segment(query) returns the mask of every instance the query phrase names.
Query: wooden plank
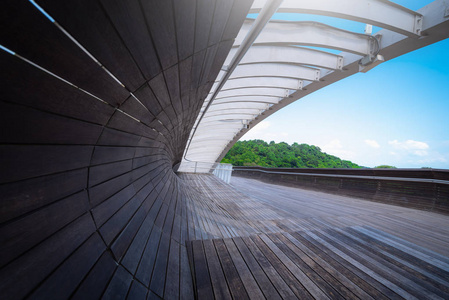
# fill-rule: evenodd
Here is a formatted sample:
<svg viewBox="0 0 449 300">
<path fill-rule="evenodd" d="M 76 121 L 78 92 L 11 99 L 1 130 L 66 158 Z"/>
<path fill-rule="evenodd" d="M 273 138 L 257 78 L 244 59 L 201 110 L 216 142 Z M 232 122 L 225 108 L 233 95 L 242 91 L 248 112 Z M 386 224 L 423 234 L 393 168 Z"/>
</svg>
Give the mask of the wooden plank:
<svg viewBox="0 0 449 300">
<path fill-rule="evenodd" d="M 2 145 L 0 148 L 0 164 L 5 171 L 0 174 L 0 183 L 10 182 L 46 175 L 77 169 L 83 168 L 89 165 L 93 147 L 89 146 L 70 146 L 62 145 L 55 146 L 43 145 L 39 146 L 31 145 L 27 146 L 21 145 Z"/>
<path fill-rule="evenodd" d="M 160 297 L 163 298 L 164 296 L 164 292 L 166 281 L 167 265 L 170 246 L 170 237 L 169 233 L 164 233 L 161 237 L 157 251 L 157 255 L 155 261 L 153 273 L 150 284 L 150 289 Z M 164 276 L 161 275 L 164 274 Z"/>
<path fill-rule="evenodd" d="M 95 231 L 95 227 L 89 214 L 85 214 L 53 235 L 49 238 L 32 249 L 0 270 L 0 294 L 7 299 L 19 299 L 23 298 L 35 288 L 49 275 L 55 270 L 57 266 L 61 263 L 68 257 Z"/>
<path fill-rule="evenodd" d="M 112 178 L 123 174 L 131 171 L 133 160 L 127 160 L 125 161 L 115 162 L 113 163 L 96 166 L 89 168 L 89 186 L 93 186 L 100 183 L 104 182 Z"/>
<path fill-rule="evenodd" d="M 195 21 L 196 7 L 196 0 L 190 0 L 186 1 L 174 1 L 174 14 L 176 22 L 176 33 L 178 50 L 179 62 L 187 58 L 193 54 L 194 40 Z"/>
<path fill-rule="evenodd" d="M 181 245 L 180 250 L 180 299 L 191 299 L 195 296 L 194 289 L 192 279 L 193 276 L 191 270 L 188 257 L 186 246 Z"/>
<path fill-rule="evenodd" d="M 120 107 L 120 109 L 132 116 L 136 118 L 146 125 L 148 125 L 153 121 L 155 117 L 139 100 L 134 97 L 130 96 Z"/>
<path fill-rule="evenodd" d="M 86 188 L 87 176 L 87 168 L 82 169 L 60 173 L 8 184 L 0 185 L 0 195 L 2 195 L 2 201 L 0 213 L 0 224 L 46 205 L 82 190 Z M 53 188 L 57 185 L 57 189 Z"/>
<path fill-rule="evenodd" d="M 214 13 L 215 3 L 217 1 L 197 0 L 197 4 L 195 34 L 195 45 L 194 52 L 196 53 L 206 48 L 207 48 L 208 44 L 210 29 L 212 26 L 212 21 Z"/>
<path fill-rule="evenodd" d="M 163 70 L 165 70 L 169 67 L 177 63 L 178 57 L 177 58 L 176 36 L 173 12 L 173 8 L 172 1 L 146 1 L 140 3 L 150 32 Z"/>
<path fill-rule="evenodd" d="M 168 262 L 166 276 L 166 280 L 167 284 L 165 285 L 164 294 L 164 298 L 169 299 L 180 299 L 180 280 L 181 282 L 180 276 L 181 266 L 180 259 L 181 261 L 180 247 L 179 243 L 172 239 L 170 243 L 169 257 Z"/>
<path fill-rule="evenodd" d="M 0 101 L 0 126 L 3 128 L 9 128 L 9 130 L 4 130 L 0 132 L 0 138 L 2 143 L 17 144 L 86 144 L 95 144 L 101 133 L 102 127 L 98 125 L 39 111 L 35 109 L 17 105 L 5 103 Z"/>
<path fill-rule="evenodd" d="M 123 206 L 135 193 L 134 186 L 130 185 L 125 188 L 113 196 L 109 198 L 103 202 L 92 209 L 92 214 L 98 227 L 101 227 L 111 216 L 117 212 L 119 208 Z"/>
<path fill-rule="evenodd" d="M 115 258 L 120 261 L 120 260 L 127 250 L 135 237 L 139 228 L 142 224 L 145 218 L 145 216 L 148 211 L 145 206 L 146 202 L 145 201 L 135 214 L 130 220 L 126 227 L 122 230 L 116 239 L 111 246 L 111 250 L 113 253 Z"/>
<path fill-rule="evenodd" d="M 156 98 L 156 97 L 148 84 L 143 84 L 138 90 L 133 93 L 138 100 L 147 108 L 152 115 L 157 116 L 162 110 L 162 108 L 158 102 Z"/>
<path fill-rule="evenodd" d="M 359 298 L 355 295 L 347 288 L 339 282 L 330 274 L 320 267 L 320 266 L 310 259 L 296 247 L 290 248 L 289 242 L 286 238 L 279 234 L 265 235 L 293 262 L 331 299 L 355 299 Z"/>
<path fill-rule="evenodd" d="M 237 271 L 227 250 L 223 240 L 214 240 L 214 244 L 218 254 L 218 256 L 221 262 L 226 279 L 232 296 L 238 299 L 250 299 L 241 279 L 240 278 Z"/>
<path fill-rule="evenodd" d="M 226 28 L 226 24 L 227 24 L 234 1 L 224 0 L 217 0 L 215 6 L 213 17 L 212 25 L 210 30 L 210 34 L 208 44 L 210 46 L 218 43 L 221 41 L 223 33 Z"/>
<path fill-rule="evenodd" d="M 138 146 L 141 136 L 135 134 L 122 131 L 110 128 L 105 127 L 101 135 L 96 144 L 96 146 L 122 146 L 127 147 L 134 146 Z"/>
<path fill-rule="evenodd" d="M 177 116 L 181 115 L 183 111 L 183 108 L 181 104 L 180 91 L 180 82 L 179 65 L 177 64 L 163 72 L 166 82 L 172 105 L 176 113 L 175 118 L 170 120 L 172 120 L 172 121 L 177 118 Z"/>
<path fill-rule="evenodd" d="M 132 281 L 132 277 L 123 267 L 119 265 L 115 273 L 106 289 L 106 290 L 102 296 L 102 298 L 107 299 L 115 298 L 120 299 L 124 299 L 127 294 Z"/>
<path fill-rule="evenodd" d="M 148 289 L 137 281 L 133 280 L 128 294 L 127 297 L 127 299 L 140 299 L 144 300 L 148 298 L 147 297 Z"/>
<path fill-rule="evenodd" d="M 125 160 L 133 158 L 135 149 L 128 147 L 110 147 L 96 146 L 93 154 L 92 159 L 91 165 L 95 165 Z"/>
<path fill-rule="evenodd" d="M 281 296 L 281 298 L 292 298 L 297 297 L 294 291 L 295 287 L 291 285 L 284 281 L 280 274 L 273 266 L 266 256 L 261 251 L 253 241 L 248 237 L 240 237 L 244 242 L 250 251 L 265 273 L 270 280 L 276 288 L 276 289 Z"/>
<path fill-rule="evenodd" d="M 443 268 L 447 271 L 448 258 L 432 251 L 409 242 L 382 231 L 372 228 L 363 227 L 363 229 L 358 227 L 357 230 L 365 233 L 369 233 L 370 236 L 381 240 L 401 250 L 438 267 Z"/>
<path fill-rule="evenodd" d="M 341 273 L 359 286 L 372 297 L 375 299 L 400 299 L 399 295 L 398 295 L 377 281 L 372 279 L 369 275 L 363 272 L 351 264 L 346 262 L 344 259 L 331 250 L 321 244 L 317 241 L 305 234 L 296 233 L 290 233 L 294 238 L 309 248 L 321 258 L 330 264 Z"/>
<path fill-rule="evenodd" d="M 151 128 L 117 110 L 113 115 L 109 121 L 107 127 L 119 130 L 136 135 L 141 136 L 145 136 L 151 139 L 155 139 L 157 137 L 157 133 L 151 129 Z"/>
<path fill-rule="evenodd" d="M 94 123 L 104 125 L 112 114 L 114 109 L 111 105 L 104 103 L 93 97 L 45 72 L 18 58 L 3 51 L 0 54 L 0 60 L 2 63 L 2 68 L 9 70 L 8 73 L 4 72 L 0 73 L 0 79 L 3 84 L 2 95 L 1 100 L 24 105 L 48 112 Z M 22 82 L 38 82 L 38 85 L 30 85 L 24 86 Z"/>
<path fill-rule="evenodd" d="M 210 275 L 215 299 L 232 299 L 222 268 L 222 267 L 213 243 L 212 240 L 203 240 L 203 244 L 205 255 L 206 255 L 207 265 Z"/>
<path fill-rule="evenodd" d="M 140 262 L 142 255 L 144 252 L 148 239 L 150 235 L 155 216 L 159 210 L 159 206 L 156 200 L 145 218 L 130 246 L 127 250 L 122 262 L 123 265 L 134 274 L 136 271 Z M 154 189 L 148 197 L 155 198 L 157 197 L 157 193 Z"/>
<path fill-rule="evenodd" d="M 211 69 L 213 64 L 214 64 L 214 59 L 216 58 L 216 54 L 218 49 L 218 44 L 216 44 L 211 46 L 206 49 L 206 54 L 201 74 L 200 85 L 205 85 L 207 84 L 210 77 L 212 77 L 210 74 Z"/>
<path fill-rule="evenodd" d="M 315 264 L 319 265 L 323 269 L 337 279 L 341 284 L 334 284 L 333 287 L 339 288 L 339 285 L 342 285 L 348 288 L 354 294 L 361 299 L 375 299 L 367 293 L 355 282 L 351 281 L 351 278 L 358 278 L 352 273 L 348 272 L 345 268 L 341 268 L 343 272 L 337 269 L 337 265 L 333 265 L 329 263 L 324 259 L 323 259 L 316 253 L 302 244 L 291 235 L 288 233 L 284 233 L 280 234 L 276 234 L 276 236 L 280 236 L 287 246 L 294 251 L 303 257 L 303 260 L 309 264 L 312 268 L 316 268 Z M 381 299 L 383 295 L 379 294 L 377 299 Z M 302 252 L 308 256 L 309 258 L 303 256 Z M 348 273 L 351 275 L 346 277 Z"/>
<path fill-rule="evenodd" d="M 315 298 L 327 298 L 324 292 L 308 277 L 313 275 L 310 273 L 306 275 L 303 271 L 294 264 L 281 250 L 264 234 L 261 235 L 253 237 L 253 240 L 256 240 L 256 244 L 260 247 L 264 248 L 269 255 L 273 258 L 283 263 L 282 268 L 287 267 L 288 271 L 301 283 L 301 286 L 298 286 L 298 289 L 302 287 L 306 290 L 303 291 L 308 297 L 307 292 L 311 294 Z M 338 297 L 338 295 L 334 294 L 332 296 Z M 275 267 L 281 266 L 276 264 Z"/>
<path fill-rule="evenodd" d="M 400 252 L 389 247 L 389 251 L 394 255 L 389 255 L 380 247 L 376 244 L 372 243 L 373 239 L 366 239 L 366 236 L 363 236 L 354 232 L 349 233 L 347 229 L 344 231 L 337 231 L 341 234 L 349 238 L 368 252 L 375 254 L 395 266 L 403 270 L 403 274 L 418 285 L 422 286 L 427 290 L 443 298 L 449 298 L 449 281 L 446 281 L 447 285 L 441 284 L 441 281 L 432 274 L 421 269 L 413 267 L 410 263 L 413 263 L 416 259 L 408 262 L 398 258 L 393 254 L 400 254 Z M 444 274 L 442 278 L 447 278 L 448 274 Z"/>
<path fill-rule="evenodd" d="M 122 2 L 114 2 L 101 0 L 101 4 L 105 9 L 114 26 L 120 35 L 146 79 L 150 79 L 160 72 L 161 69 L 151 37 L 147 28 L 142 8 L 137 0 Z"/>
<path fill-rule="evenodd" d="M 250 299 L 261 299 L 265 297 L 261 290 L 252 274 L 239 252 L 232 239 L 223 239 L 230 256 L 247 292 Z"/>
<path fill-rule="evenodd" d="M 157 227 L 153 227 L 144 252 L 140 261 L 139 266 L 135 275 L 143 284 L 149 285 L 153 269 L 155 262 L 157 251 L 154 250 L 157 249 L 161 235 L 161 230 Z"/>
<path fill-rule="evenodd" d="M 95 265 L 83 281 L 75 293 L 74 293 L 72 298 L 77 300 L 92 299 L 98 299 L 100 298 L 110 279 L 113 276 L 116 265 L 110 253 L 106 251 L 102 255 L 96 263 Z"/>
<path fill-rule="evenodd" d="M 75 290 L 82 280 L 93 266 L 106 248 L 100 237 L 97 233 L 95 233 L 82 245 L 60 266 L 40 285 L 38 289 L 33 292 L 30 297 L 36 299 L 46 299 L 50 295 L 56 299 L 67 299 Z"/>
<path fill-rule="evenodd" d="M 74 1 L 67 1 L 63 2 L 51 0 L 42 0 L 38 2 L 43 8 L 49 14 L 99 61 L 117 78 L 131 91 L 134 91 L 143 84 L 145 80 L 139 68 L 111 22 L 109 17 L 104 10 L 99 1 L 88 1 L 84 2 Z M 79 18 L 82 14 L 83 18 Z"/>
<path fill-rule="evenodd" d="M 0 228 L 0 267 L 16 258 L 37 244 L 50 236 L 80 216 L 88 211 L 87 200 L 87 193 L 84 191 L 54 203 L 48 206 L 13 222 L 8 223 Z"/>
<path fill-rule="evenodd" d="M 131 182 L 132 184 L 132 173 L 126 173 L 111 179 L 93 187 L 89 188 L 89 198 L 92 206 L 96 206 L 102 203 L 118 192 L 124 189 L 130 193 L 134 194 L 135 192 L 131 191 L 132 187 Z M 128 198 L 129 199 L 131 195 L 129 195 Z"/>
<path fill-rule="evenodd" d="M 330 242 L 332 241 L 335 246 L 339 249 L 354 257 L 358 257 L 352 253 L 356 253 L 361 258 L 357 259 L 362 262 L 371 269 L 386 279 L 402 288 L 409 293 L 419 298 L 430 298 L 435 297 L 434 293 L 431 291 L 435 289 L 425 282 L 412 276 L 394 265 L 367 251 L 363 251 L 361 247 L 354 241 L 349 248 L 347 245 L 344 249 L 340 246 L 346 241 L 352 241 L 345 238 L 336 232 L 332 232 L 332 235 L 336 238 L 331 238 L 328 232 L 318 233 L 318 235 Z"/>
<path fill-rule="evenodd" d="M 85 53 L 68 37 L 51 22 L 30 3 L 22 0 L 11 5 L 4 5 L 0 19 L 2 23 L 2 45 L 55 74 L 107 101 L 108 99 L 112 103 L 120 103 L 127 97 L 128 93 L 93 60 Z"/>
<path fill-rule="evenodd" d="M 143 197 L 134 196 L 119 209 L 117 211 L 106 223 L 101 226 L 99 230 L 103 238 L 108 245 L 111 245 L 112 241 L 116 239 L 116 238 L 125 227 L 131 219 L 143 201 Z"/>
<path fill-rule="evenodd" d="M 237 237 L 232 239 L 238 249 L 244 260 L 258 284 L 264 295 L 268 299 L 281 299 L 279 294 L 276 289 L 266 275 L 248 248 L 240 237 Z"/>
<path fill-rule="evenodd" d="M 381 269 L 374 264 L 369 262 L 365 260 L 360 256 L 350 252 L 345 251 L 343 247 L 340 246 L 336 243 L 329 243 L 326 237 L 314 234 L 315 233 L 308 233 L 309 236 L 318 241 L 358 268 L 396 293 L 402 297 L 416 298 L 407 291 L 408 287 L 402 288 L 403 285 Z"/>
<path fill-rule="evenodd" d="M 205 252 L 204 251 L 202 241 L 192 241 L 191 244 L 192 245 L 193 261 L 195 272 L 195 277 L 196 297 L 199 299 L 213 299 L 214 295 L 211 281 L 206 260 Z"/>
</svg>

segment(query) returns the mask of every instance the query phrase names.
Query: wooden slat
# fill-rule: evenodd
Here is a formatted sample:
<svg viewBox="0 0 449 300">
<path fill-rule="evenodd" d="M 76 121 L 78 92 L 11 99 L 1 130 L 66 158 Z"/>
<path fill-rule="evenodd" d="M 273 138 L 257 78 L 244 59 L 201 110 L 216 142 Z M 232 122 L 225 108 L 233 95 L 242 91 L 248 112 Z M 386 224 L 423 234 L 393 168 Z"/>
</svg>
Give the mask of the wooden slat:
<svg viewBox="0 0 449 300">
<path fill-rule="evenodd" d="M 89 214 L 85 214 L 53 235 L 42 243 L 8 265 L 0 270 L 0 278 L 3 278 L 0 282 L 0 289 L 4 298 L 8 299 L 19 299 L 24 297 L 29 293 L 41 282 L 56 269 L 56 267 L 68 257 L 94 232 L 95 227 Z"/>
<path fill-rule="evenodd" d="M 127 293 L 132 281 L 132 277 L 122 266 L 118 266 L 115 273 L 112 278 L 107 287 L 106 290 L 102 296 L 102 298 L 108 299 L 115 298 L 120 298 L 122 299 L 126 297 Z"/>
<path fill-rule="evenodd" d="M 211 280 L 209 274 L 206 258 L 203 247 L 203 244 L 200 240 L 191 242 L 193 256 L 193 260 L 195 268 L 195 275 L 196 297 L 199 299 L 213 299 L 214 295 Z"/>
<path fill-rule="evenodd" d="M 37 299 L 44 299 L 51 295 L 56 299 L 68 299 L 70 296 L 93 266 L 105 249 L 105 246 L 100 237 L 96 232 L 91 237 L 66 260 L 55 272 L 40 285 L 38 289 L 33 292 L 30 297 Z"/>
<path fill-rule="evenodd" d="M 60 30 L 29 2 L 23 1 L 17 1 L 12 5 L 4 5 L 1 16 L 2 28 L 1 44 L 22 56 L 30 60 L 40 66 L 99 97 L 113 104 L 117 104 L 123 102 L 129 93 L 122 87 Z"/>
<path fill-rule="evenodd" d="M 0 223 L 13 219 L 23 214 L 27 213 L 82 190 L 86 187 L 88 168 L 76 170 L 52 175 L 44 176 L 33 179 L 8 184 L 0 185 L 0 195 L 2 195 L 2 201 L 0 213 Z M 58 185 L 58 190 L 53 187 Z"/>
<path fill-rule="evenodd" d="M 204 251 L 206 256 L 207 264 L 211 278 L 211 281 L 215 298 L 216 299 L 232 299 L 226 280 L 225 276 L 222 269 L 214 244 L 211 240 L 204 240 L 203 243 Z"/>
<path fill-rule="evenodd" d="M 146 79 L 150 79 L 160 72 L 161 69 L 151 37 L 148 30 L 142 9 L 137 0 L 130 1 L 122 2 L 100 1 L 106 11 L 114 26 L 120 35 L 130 52 Z"/>
<path fill-rule="evenodd" d="M 5 171 L 0 174 L 0 183 L 10 182 L 46 175 L 50 175 L 55 173 L 87 167 L 89 165 L 93 147 L 89 146 L 68 146 L 64 145 L 58 146 L 36 146 L 4 145 L 0 147 L 0 164 Z M 20 168 L 13 167 L 19 165 L 23 166 Z"/>
<path fill-rule="evenodd" d="M 347 271 L 347 269 L 341 267 L 336 264 L 332 264 L 323 259 L 315 252 L 305 246 L 288 233 L 276 234 L 288 247 L 303 257 L 302 253 L 305 253 L 310 259 L 310 260 L 305 256 L 305 260 L 312 268 L 317 269 L 314 265 L 318 265 L 331 275 L 341 282 L 341 286 L 342 285 L 347 288 L 353 293 L 361 299 L 373 299 L 364 289 L 368 289 L 368 285 L 364 281 L 361 285 L 360 279 L 352 273 Z M 377 299 L 384 299 L 382 294 L 376 294 Z M 334 287 L 338 289 L 340 288 L 339 284 L 335 284 Z"/>
<path fill-rule="evenodd" d="M 99 61 L 117 78 L 131 91 L 134 91 L 143 84 L 144 78 L 136 63 L 102 7 L 99 1 L 67 1 L 63 2 L 51 0 L 41 0 L 38 4 L 60 24 Z M 84 18 L 78 18 L 81 14 Z"/>
<path fill-rule="evenodd" d="M 109 252 L 104 252 L 100 258 L 90 272 L 83 281 L 77 290 L 73 295 L 73 299 L 81 300 L 84 299 L 98 299 L 100 298 L 110 279 L 113 276 L 116 265 L 113 258 Z"/>
<path fill-rule="evenodd" d="M 231 294 L 233 298 L 242 299 L 249 299 L 248 294 L 238 273 L 227 250 L 223 240 L 214 240 L 214 244 L 218 254 L 221 263 L 223 267 L 223 269 Z"/>
<path fill-rule="evenodd" d="M 19 256 L 37 244 L 53 234 L 80 216 L 88 211 L 87 202 L 87 192 L 81 192 L 72 196 L 56 202 L 46 207 L 24 217 L 0 227 L 0 266 L 4 265 L 8 262 Z"/>
<path fill-rule="evenodd" d="M 265 298 L 260 288 L 251 273 L 248 267 L 239 252 L 232 239 L 223 239 L 230 256 L 246 290 L 250 299 L 260 299 Z"/>
<path fill-rule="evenodd" d="M 273 285 L 263 270 L 256 259 L 245 244 L 241 238 L 237 237 L 237 238 L 232 239 L 252 273 L 260 288 L 264 295 L 268 299 L 280 299 L 279 293 L 278 293 Z"/>
<path fill-rule="evenodd" d="M 2 83 L 2 93 L 1 100 L 24 105 L 41 110 L 98 124 L 104 125 L 108 120 L 114 110 L 112 106 L 102 102 L 95 98 L 68 84 L 54 77 L 24 61 L 1 50 L 0 55 L 0 59 L 3 68 L 10 71 L 0 73 L 0 79 Z M 38 85 L 24 85 L 23 82 L 38 82 Z"/>
<path fill-rule="evenodd" d="M 302 270 L 330 299 L 358 299 L 355 295 L 343 285 L 338 282 L 338 281 L 319 266 L 300 253 L 300 251 L 294 251 L 286 245 L 287 240 L 283 239 L 281 235 L 269 235 L 268 238 Z"/>
</svg>

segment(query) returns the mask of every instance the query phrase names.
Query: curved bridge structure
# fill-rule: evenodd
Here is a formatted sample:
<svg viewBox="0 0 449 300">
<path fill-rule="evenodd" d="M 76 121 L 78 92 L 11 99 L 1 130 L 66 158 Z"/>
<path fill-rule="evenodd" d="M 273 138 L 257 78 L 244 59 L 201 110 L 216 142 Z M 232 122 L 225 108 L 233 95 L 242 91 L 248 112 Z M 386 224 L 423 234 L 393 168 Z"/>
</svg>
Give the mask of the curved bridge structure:
<svg viewBox="0 0 449 300">
<path fill-rule="evenodd" d="M 7 0 L 2 2 L 0 42 L 1 77 L 0 112 L 1 131 L 0 164 L 0 298 L 5 299 L 95 299 L 99 298 L 172 299 L 200 297 L 202 293 L 204 259 L 209 254 L 187 241 L 248 236 L 262 232 L 299 231 L 300 224 L 284 226 L 281 215 L 208 176 L 178 175 L 172 169 L 182 161 L 218 162 L 236 140 L 262 119 L 299 98 L 359 71 L 365 71 L 379 63 L 449 37 L 448 2 L 439 0 L 415 12 L 384 0 L 320 1 L 320 5 L 307 1 L 196 0 L 178 1 L 135 0 L 125 1 L 90 0 Z M 275 11 L 324 15 L 358 21 L 385 28 L 375 35 L 353 33 L 313 22 L 269 21 Z M 303 46 L 337 49 L 344 52 L 336 54 Z M 258 14 L 257 19 L 246 19 L 249 12 Z M 269 220 L 276 220 L 276 226 L 262 225 Z"/>
<path fill-rule="evenodd" d="M 436 1 L 417 11 L 412 11 L 389 1 L 294 1 L 262 1 L 255 1 L 249 12 L 258 14 L 256 19 L 246 19 L 204 104 L 191 135 L 185 155 L 185 160 L 213 162 L 220 161 L 237 140 L 255 125 L 278 110 L 299 99 L 330 84 L 359 72 L 366 72 L 381 63 L 448 37 L 448 22 L 447 3 Z M 317 22 L 301 21 L 286 21 L 269 19 L 275 11 L 283 13 L 319 15 L 366 23 L 365 33 L 351 32 Z M 371 25 L 383 28 L 375 34 L 371 34 Z M 341 50 L 338 54 L 331 50 Z"/>
</svg>

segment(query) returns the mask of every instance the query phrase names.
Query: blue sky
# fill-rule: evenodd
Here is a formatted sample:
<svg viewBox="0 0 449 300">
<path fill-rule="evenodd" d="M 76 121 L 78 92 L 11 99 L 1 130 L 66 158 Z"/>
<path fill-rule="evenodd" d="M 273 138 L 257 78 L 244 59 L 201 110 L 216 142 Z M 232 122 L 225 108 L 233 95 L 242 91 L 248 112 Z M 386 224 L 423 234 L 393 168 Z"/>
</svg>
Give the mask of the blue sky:
<svg viewBox="0 0 449 300">
<path fill-rule="evenodd" d="M 404 168 L 413 168 L 428 167 L 449 169 L 449 39 L 447 39 L 381 64 L 368 72 L 356 74 L 331 85 L 301 99 L 266 119 L 244 136 L 243 140 L 256 138 L 268 141 L 305 143 L 319 146 L 323 151 L 368 167 L 386 164 Z M 430 1 L 407 1 L 414 3 L 396 2 L 414 10 L 426 4 Z M 357 26 L 363 31 L 364 25 L 346 23 L 344 26 Z"/>
</svg>

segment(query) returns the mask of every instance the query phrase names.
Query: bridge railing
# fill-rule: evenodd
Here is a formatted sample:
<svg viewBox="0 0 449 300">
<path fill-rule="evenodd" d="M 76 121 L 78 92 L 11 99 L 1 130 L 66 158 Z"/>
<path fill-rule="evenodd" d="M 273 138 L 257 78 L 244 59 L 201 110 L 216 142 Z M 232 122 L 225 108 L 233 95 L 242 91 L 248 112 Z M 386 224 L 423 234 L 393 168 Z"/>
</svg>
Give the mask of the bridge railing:
<svg viewBox="0 0 449 300">
<path fill-rule="evenodd" d="M 234 176 L 250 177 L 271 183 L 293 186 L 325 192 L 361 198 L 367 200 L 397 205 L 449 214 L 449 170 L 433 169 L 302 169 L 280 168 L 246 167 L 234 167 Z"/>
<path fill-rule="evenodd" d="M 231 164 L 219 163 L 198 162 L 196 161 L 183 161 L 180 165 L 176 170 L 177 172 L 188 173 L 205 174 L 207 173 L 212 174 L 217 177 L 229 184 L 230 183 L 233 167 Z"/>
</svg>

